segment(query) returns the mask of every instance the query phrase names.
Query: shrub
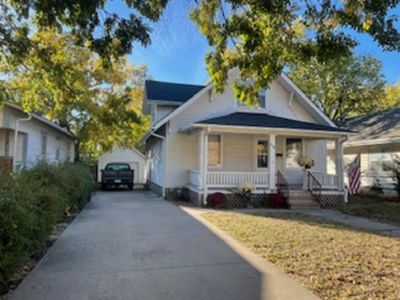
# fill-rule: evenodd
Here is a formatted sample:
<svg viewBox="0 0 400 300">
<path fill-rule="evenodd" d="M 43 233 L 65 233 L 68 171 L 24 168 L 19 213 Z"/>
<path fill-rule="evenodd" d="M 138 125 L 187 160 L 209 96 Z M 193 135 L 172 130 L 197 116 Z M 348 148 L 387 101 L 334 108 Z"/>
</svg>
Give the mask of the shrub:
<svg viewBox="0 0 400 300">
<path fill-rule="evenodd" d="M 209 195 L 208 194 L 207 201 L 212 208 L 220 208 L 224 207 L 225 204 L 227 199 L 225 194 L 218 192 L 216 193 L 214 193 Z"/>
<path fill-rule="evenodd" d="M 71 211 L 77 211 L 83 207 L 93 186 L 93 180 L 89 170 L 83 165 L 67 163 L 58 165 L 51 165 L 44 163 L 40 163 L 31 169 L 14 174 L 0 173 L 0 291 L 5 289 L 7 281 L 29 257 L 33 256 L 42 250 L 55 224 Z"/>
</svg>

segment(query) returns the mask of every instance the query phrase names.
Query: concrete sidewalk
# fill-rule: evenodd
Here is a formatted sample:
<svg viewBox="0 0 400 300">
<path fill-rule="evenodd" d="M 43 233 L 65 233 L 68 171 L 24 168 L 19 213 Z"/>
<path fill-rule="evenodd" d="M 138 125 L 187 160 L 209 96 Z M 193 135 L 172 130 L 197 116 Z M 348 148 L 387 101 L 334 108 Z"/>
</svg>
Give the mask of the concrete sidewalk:
<svg viewBox="0 0 400 300">
<path fill-rule="evenodd" d="M 265 262 L 228 239 L 218 237 L 218 233 L 212 231 L 180 208 L 163 200 L 148 192 L 100 192 L 64 232 L 43 258 L 12 295 L 10 299 L 53 299 L 57 300 L 72 299 L 76 300 L 95 299 L 175 299 L 230 299 L 286 299 L 319 299 L 310 292 L 271 265 Z"/>
<path fill-rule="evenodd" d="M 335 210 L 328 209 L 324 209 L 320 210 L 298 210 L 298 212 L 309 215 L 324 218 L 328 220 L 343 224 L 359 229 L 382 235 L 385 235 L 395 237 L 400 237 L 400 228 L 399 226 L 383 223 L 371 220 L 366 218 L 348 215 Z"/>
</svg>

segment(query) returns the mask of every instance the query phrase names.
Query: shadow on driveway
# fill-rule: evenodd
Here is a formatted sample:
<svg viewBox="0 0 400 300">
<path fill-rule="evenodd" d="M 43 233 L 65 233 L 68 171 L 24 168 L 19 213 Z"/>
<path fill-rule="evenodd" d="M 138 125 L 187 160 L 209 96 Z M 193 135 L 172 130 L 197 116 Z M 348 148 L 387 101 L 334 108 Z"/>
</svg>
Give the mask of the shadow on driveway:
<svg viewBox="0 0 400 300">
<path fill-rule="evenodd" d="M 98 192 L 88 205 L 63 233 L 42 259 L 16 290 L 11 299 L 144 299 L 267 299 L 262 287 L 262 274 L 205 227 L 183 211 L 150 193 L 141 191 L 119 192 Z"/>
</svg>

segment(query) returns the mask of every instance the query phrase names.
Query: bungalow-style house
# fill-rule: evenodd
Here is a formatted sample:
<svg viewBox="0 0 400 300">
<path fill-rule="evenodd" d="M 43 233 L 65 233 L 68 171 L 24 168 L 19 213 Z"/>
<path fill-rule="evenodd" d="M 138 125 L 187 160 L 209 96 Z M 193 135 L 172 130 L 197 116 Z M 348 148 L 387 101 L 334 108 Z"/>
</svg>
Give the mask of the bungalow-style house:
<svg viewBox="0 0 400 300">
<path fill-rule="evenodd" d="M 146 80 L 143 112 L 151 115 L 151 128 L 142 141 L 146 144 L 146 173 L 149 187 L 166 197 L 173 197 L 176 189 L 187 188 L 192 201 L 200 205 L 206 203 L 207 195 L 220 191 L 228 196 L 240 185 L 250 183 L 255 186 L 253 193 L 265 199 L 265 194 L 276 193 L 278 189 L 286 194 L 292 206 L 299 204 L 312 205 L 314 199 L 320 201 L 341 201 L 344 197 L 343 170 L 343 144 L 350 132 L 337 127 L 294 83 L 287 75 L 282 74 L 265 89 L 259 92 L 258 106 L 251 108 L 237 101 L 232 90 L 234 76 L 231 75 L 228 86 L 222 94 L 216 93 L 211 83 L 204 85 L 195 85 L 163 82 L 150 80 Z M 327 174 L 327 141 L 334 141 L 335 145 L 336 174 Z M 298 165 L 297 157 L 308 155 L 314 158 L 315 166 L 308 172 Z"/>
<path fill-rule="evenodd" d="M 400 156 L 400 108 L 390 109 L 391 110 L 380 111 L 365 115 L 348 119 L 342 124 L 343 128 L 351 129 L 359 133 L 350 137 L 344 144 L 344 157 L 345 165 L 353 161 L 357 154 L 360 154 L 361 168 L 361 188 L 368 191 L 372 186 L 378 186 L 382 188 L 384 193 L 394 193 L 393 179 L 391 169 L 393 165 L 393 160 L 396 155 Z"/>
<path fill-rule="evenodd" d="M 54 123 L 34 113 L 30 114 L 25 113 L 22 108 L 15 104 L 11 103 L 3 103 L 0 109 L 0 164 L 4 167 L 17 169 L 31 166 L 40 160 L 44 160 L 51 163 L 70 161 L 74 160 L 74 147 L 75 139 L 73 135 L 65 129 Z M 17 139 L 15 139 L 15 132 L 17 132 Z"/>
</svg>

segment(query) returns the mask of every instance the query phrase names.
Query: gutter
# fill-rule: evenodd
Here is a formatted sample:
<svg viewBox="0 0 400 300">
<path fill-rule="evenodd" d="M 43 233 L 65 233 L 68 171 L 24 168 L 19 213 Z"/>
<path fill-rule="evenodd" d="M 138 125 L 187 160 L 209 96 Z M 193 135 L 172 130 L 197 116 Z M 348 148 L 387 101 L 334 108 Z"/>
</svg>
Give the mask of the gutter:
<svg viewBox="0 0 400 300">
<path fill-rule="evenodd" d="M 150 136 L 153 136 L 162 140 L 165 145 L 166 137 L 158 134 L 154 132 L 156 130 L 154 129 L 153 129 L 149 131 L 138 145 L 139 146 L 143 144 Z M 162 197 L 165 198 L 165 183 L 163 187 L 162 185 Z M 164 161 L 166 165 L 166 144 L 165 146 L 164 157 Z M 164 175 L 164 179 L 165 181 L 165 177 Z"/>
<path fill-rule="evenodd" d="M 14 134 L 14 140 L 13 159 L 13 171 L 17 170 L 16 169 L 17 150 L 19 125 L 21 121 L 22 122 L 26 122 L 31 120 L 32 118 L 32 114 L 30 113 L 28 113 L 28 117 L 26 118 L 21 118 L 16 120 L 16 122 Z"/>
</svg>

